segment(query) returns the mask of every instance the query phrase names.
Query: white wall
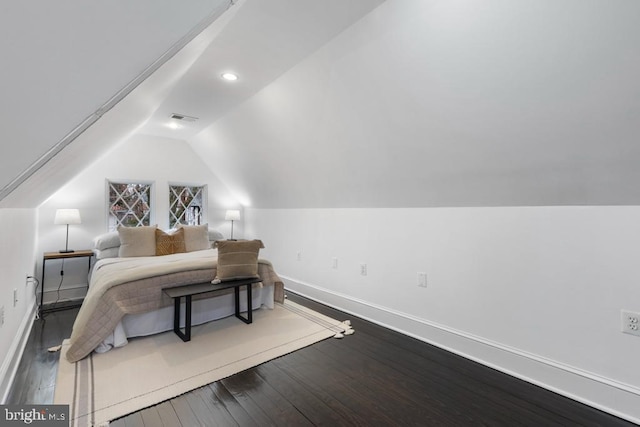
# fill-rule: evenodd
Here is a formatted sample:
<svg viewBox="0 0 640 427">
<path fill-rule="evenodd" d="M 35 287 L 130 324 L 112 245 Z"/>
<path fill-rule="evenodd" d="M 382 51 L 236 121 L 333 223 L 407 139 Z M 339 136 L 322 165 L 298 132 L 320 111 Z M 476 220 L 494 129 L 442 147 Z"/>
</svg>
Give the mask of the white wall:
<svg viewBox="0 0 640 427">
<path fill-rule="evenodd" d="M 4 324 L 0 326 L 0 403 L 5 401 L 9 386 L 18 364 L 25 340 L 28 336 L 34 313 L 34 285 L 33 281 L 26 282 L 26 275 L 34 275 L 35 269 L 35 249 L 36 245 L 37 213 L 36 209 L 0 209 L 0 224 L 2 224 L 0 235 L 0 310 L 4 309 Z M 14 288 L 17 292 L 17 301 L 14 307 Z"/>
<path fill-rule="evenodd" d="M 221 179 L 256 208 L 519 206 L 640 204 L 640 167 L 639 120 L 631 119 L 640 109 L 640 97 L 635 95 L 640 67 L 639 26 L 640 2 L 632 0 L 595 1 L 591 0 L 388 0 L 243 104 L 189 141 Z"/>
<path fill-rule="evenodd" d="M 349 209 L 247 209 L 247 238 L 261 238 L 266 245 L 261 255 L 272 261 L 289 288 L 452 350 L 607 410 L 640 420 L 640 371 L 632 361 L 640 352 L 640 338 L 620 333 L 620 308 L 640 311 L 640 273 L 637 260 L 640 243 L 640 207 L 533 207 L 487 208 Z M 427 272 L 428 288 L 417 287 L 417 272 Z M 367 276 L 360 276 L 360 263 L 367 263 Z M 332 257 L 338 258 L 338 269 L 332 269 Z"/>
<path fill-rule="evenodd" d="M 107 231 L 105 180 L 154 182 L 153 196 L 156 211 L 151 223 L 157 223 L 160 228 L 167 229 L 169 221 L 169 207 L 168 183 L 200 185 L 208 185 L 208 210 L 205 214 L 204 221 L 228 236 L 230 231 L 230 223 L 224 220 L 225 208 L 238 208 L 238 204 L 223 185 L 184 141 L 140 135 L 122 143 L 69 182 L 39 207 L 38 235 L 40 240 L 38 247 L 38 274 L 41 275 L 42 253 L 64 249 L 66 226 L 53 224 L 56 208 L 79 208 L 83 224 L 69 226 L 69 249 L 90 249 L 94 237 Z M 86 289 L 87 259 L 65 260 L 61 299 L 74 298 L 84 295 Z M 53 260 L 46 263 L 45 302 L 55 301 L 58 296 L 56 290 L 60 283 L 60 261 Z M 242 235 L 242 221 L 234 224 L 234 235 Z"/>
<path fill-rule="evenodd" d="M 606 410 L 640 421 L 640 372 L 629 359 L 640 352 L 640 338 L 620 333 L 620 308 L 640 311 L 640 276 L 636 267 L 640 240 L 638 168 L 640 123 L 629 115 L 640 107 L 634 94 L 640 69 L 638 1 L 528 0 L 388 0 L 264 89 L 188 142 L 247 207 L 247 236 L 265 241 L 264 256 L 271 259 L 291 289 L 452 350 Z M 416 275 L 423 270 L 428 276 L 428 288 L 418 288 Z M 368 276 L 359 276 L 359 263 L 368 263 Z M 338 258 L 338 269 L 331 268 L 332 257 Z"/>
</svg>

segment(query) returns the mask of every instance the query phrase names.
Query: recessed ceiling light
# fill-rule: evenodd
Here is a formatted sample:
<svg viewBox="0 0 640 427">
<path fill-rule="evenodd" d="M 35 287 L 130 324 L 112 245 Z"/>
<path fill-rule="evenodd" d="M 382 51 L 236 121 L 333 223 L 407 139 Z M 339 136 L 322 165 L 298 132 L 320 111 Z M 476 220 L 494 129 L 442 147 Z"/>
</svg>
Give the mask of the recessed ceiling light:
<svg viewBox="0 0 640 427">
<path fill-rule="evenodd" d="M 171 122 L 167 124 L 168 127 L 172 129 L 180 129 L 182 126 L 177 123 L 173 122 Z"/>
<path fill-rule="evenodd" d="M 225 80 L 230 81 L 234 81 L 238 80 L 238 75 L 237 75 L 233 73 L 228 72 L 224 73 L 220 76 Z"/>
</svg>

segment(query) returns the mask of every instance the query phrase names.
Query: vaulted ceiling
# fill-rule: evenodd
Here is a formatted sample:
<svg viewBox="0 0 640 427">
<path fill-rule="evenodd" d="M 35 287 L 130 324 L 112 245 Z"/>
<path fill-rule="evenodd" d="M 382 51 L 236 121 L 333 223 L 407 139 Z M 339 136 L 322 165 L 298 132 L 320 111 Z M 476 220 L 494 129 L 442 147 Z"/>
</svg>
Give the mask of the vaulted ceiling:
<svg viewBox="0 0 640 427">
<path fill-rule="evenodd" d="M 640 3 L 636 1 L 468 0 L 364 0 L 336 1 L 295 0 L 197 1 L 177 4 L 161 1 L 127 2 L 123 0 L 89 7 L 79 0 L 68 0 L 53 7 L 46 1 L 1 5 L 1 43 L 7 67 L 0 68 L 4 133 L 0 163 L 0 206 L 35 206 L 83 168 L 135 132 L 184 140 L 245 205 L 261 207 L 368 207 L 640 204 L 640 143 L 640 87 L 636 81 L 640 71 Z M 171 112 L 199 118 L 175 130 L 167 127 Z M 75 139 L 73 130 L 88 118 L 96 121 Z M 239 74 L 239 80 L 230 84 L 219 79 L 226 70 Z M 128 86 L 134 90 L 112 108 L 119 92 Z"/>
<path fill-rule="evenodd" d="M 5 153 L 0 160 L 0 206 L 11 207 L 37 206 L 60 186 L 116 145 L 136 132 L 186 140 L 250 97 L 379 4 L 382 0 L 319 1 L 309 0 L 205 0 L 177 2 L 151 0 L 132 3 L 122 0 L 95 5 L 79 0 L 52 3 L 43 1 L 17 2 L 0 6 L 1 47 L 5 63 L 12 66 L 0 68 L 2 98 L 3 136 L 2 146 Z M 166 126 L 173 112 L 198 117 L 198 122 L 186 123 L 177 131 Z M 240 80 L 230 87 L 220 80 L 220 73 L 232 70 L 240 74 Z"/>
</svg>

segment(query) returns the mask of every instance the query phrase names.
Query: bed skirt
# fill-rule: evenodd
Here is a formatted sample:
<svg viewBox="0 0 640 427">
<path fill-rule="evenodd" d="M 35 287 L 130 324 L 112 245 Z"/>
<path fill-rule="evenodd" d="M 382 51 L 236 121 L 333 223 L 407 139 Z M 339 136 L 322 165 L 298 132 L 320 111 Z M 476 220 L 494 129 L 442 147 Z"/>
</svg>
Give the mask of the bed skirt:
<svg viewBox="0 0 640 427">
<path fill-rule="evenodd" d="M 121 321 L 117 324 L 113 332 L 94 350 L 98 353 L 103 353 L 115 348 L 124 346 L 128 343 L 128 339 L 137 337 L 146 336 L 173 330 L 174 320 L 174 306 L 172 305 L 151 312 L 125 315 Z M 233 292 L 195 300 L 192 304 L 192 326 L 197 325 L 234 315 L 235 311 L 235 304 Z M 256 287 L 252 288 L 252 305 L 254 309 L 274 309 L 274 285 Z M 240 301 L 240 311 L 246 311 L 246 290 L 241 290 Z M 184 302 L 181 312 L 185 315 Z M 184 317 L 181 321 L 181 327 L 184 327 Z"/>
</svg>

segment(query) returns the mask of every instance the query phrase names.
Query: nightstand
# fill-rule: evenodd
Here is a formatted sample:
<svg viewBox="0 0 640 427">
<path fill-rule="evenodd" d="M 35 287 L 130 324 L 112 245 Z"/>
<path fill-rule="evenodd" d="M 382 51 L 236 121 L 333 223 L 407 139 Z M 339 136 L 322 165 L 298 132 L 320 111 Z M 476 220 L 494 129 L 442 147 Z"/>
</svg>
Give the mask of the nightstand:
<svg viewBox="0 0 640 427">
<path fill-rule="evenodd" d="M 48 260 L 60 260 L 76 258 L 88 258 L 88 273 L 90 272 L 91 266 L 91 260 L 93 256 L 93 250 L 77 250 L 73 252 L 64 253 L 58 252 L 45 252 L 43 256 L 42 269 L 42 278 L 40 286 L 41 290 L 40 297 L 39 313 L 41 316 L 43 312 L 53 311 L 57 310 L 55 309 L 44 310 L 43 307 L 44 283 L 45 283 L 45 265 Z M 67 306 L 63 308 L 71 308 Z"/>
</svg>

